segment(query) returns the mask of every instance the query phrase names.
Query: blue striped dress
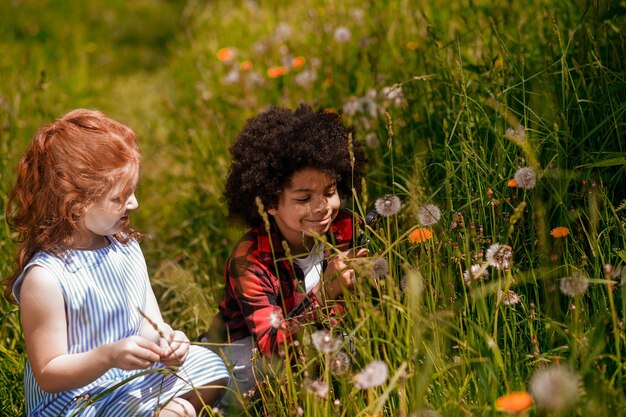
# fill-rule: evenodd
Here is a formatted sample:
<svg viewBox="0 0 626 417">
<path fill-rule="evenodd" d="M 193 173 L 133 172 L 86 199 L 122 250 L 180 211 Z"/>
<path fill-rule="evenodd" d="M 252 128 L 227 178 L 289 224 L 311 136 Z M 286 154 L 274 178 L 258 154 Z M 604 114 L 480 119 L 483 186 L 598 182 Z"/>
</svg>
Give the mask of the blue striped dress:
<svg viewBox="0 0 626 417">
<path fill-rule="evenodd" d="M 19 303 L 19 295 L 25 272 L 34 265 L 41 266 L 57 279 L 65 301 L 67 324 L 67 341 L 70 354 L 84 352 L 140 333 L 144 320 L 138 309 L 145 311 L 147 291 L 151 291 L 145 261 L 138 243 L 134 240 L 125 245 L 113 238 L 109 238 L 110 244 L 102 249 L 87 251 L 73 250 L 61 258 L 46 252 L 39 252 L 31 259 L 13 286 L 13 292 Z M 27 361 L 24 378 L 27 416 L 34 416 L 150 416 L 166 402 L 195 388 L 208 385 L 229 375 L 223 361 L 214 353 L 200 346 L 192 345 L 185 363 L 175 372 L 159 363 L 146 370 L 136 370 L 130 371 L 113 368 L 92 383 L 82 388 L 58 393 L 47 393 L 40 388 Z"/>
</svg>

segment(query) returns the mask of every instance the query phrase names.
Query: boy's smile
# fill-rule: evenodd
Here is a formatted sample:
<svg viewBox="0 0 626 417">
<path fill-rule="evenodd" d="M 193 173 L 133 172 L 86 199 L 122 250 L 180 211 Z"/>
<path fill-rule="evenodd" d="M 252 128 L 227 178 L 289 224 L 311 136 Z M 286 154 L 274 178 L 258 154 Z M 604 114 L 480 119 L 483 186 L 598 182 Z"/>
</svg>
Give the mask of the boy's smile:
<svg viewBox="0 0 626 417">
<path fill-rule="evenodd" d="M 281 233 L 295 254 L 306 252 L 312 245 L 315 236 L 320 236 L 326 233 L 338 213 L 340 205 L 340 199 L 337 191 L 336 180 L 323 172 L 312 168 L 306 168 L 297 172 L 292 176 L 290 184 L 280 194 L 278 206 L 269 210 L 268 213 L 273 216 Z"/>
</svg>

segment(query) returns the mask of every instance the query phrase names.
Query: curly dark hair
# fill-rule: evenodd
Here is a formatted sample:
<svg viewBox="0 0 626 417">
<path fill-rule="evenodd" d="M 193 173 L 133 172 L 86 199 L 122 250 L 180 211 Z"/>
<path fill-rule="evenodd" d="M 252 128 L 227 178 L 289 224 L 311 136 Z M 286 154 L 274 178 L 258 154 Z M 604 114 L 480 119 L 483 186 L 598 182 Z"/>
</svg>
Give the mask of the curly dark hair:
<svg viewBox="0 0 626 417">
<path fill-rule="evenodd" d="M 251 227 L 255 227 L 263 223 L 256 202 L 256 197 L 260 198 L 266 210 L 277 207 L 281 193 L 288 186 L 294 174 L 302 169 L 309 168 L 317 169 L 337 180 L 337 188 L 340 196 L 344 198 L 351 196 L 353 186 L 359 193 L 367 159 L 361 145 L 355 138 L 354 129 L 343 125 L 341 121 L 341 115 L 320 110 L 314 112 L 309 105 L 302 102 L 295 111 L 283 108 L 274 107 L 248 120 L 230 149 L 232 161 L 226 181 L 224 196 L 231 219 L 242 220 Z M 352 140 L 352 152 L 350 152 L 350 136 Z M 355 161 L 351 165 L 351 155 Z"/>
</svg>

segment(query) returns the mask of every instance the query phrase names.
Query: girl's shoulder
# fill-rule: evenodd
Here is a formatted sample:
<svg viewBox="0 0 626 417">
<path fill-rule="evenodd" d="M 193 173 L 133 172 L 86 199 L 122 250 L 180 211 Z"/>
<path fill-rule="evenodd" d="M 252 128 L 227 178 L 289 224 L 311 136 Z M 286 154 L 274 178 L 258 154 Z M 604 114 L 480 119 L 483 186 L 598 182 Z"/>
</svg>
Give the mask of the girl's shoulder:
<svg viewBox="0 0 626 417">
<path fill-rule="evenodd" d="M 53 253 L 42 251 L 34 254 L 22 270 L 20 274 L 14 282 L 12 290 L 14 298 L 19 302 L 19 297 L 24 280 L 31 270 L 36 266 L 45 271 L 51 277 L 57 276 L 63 273 L 64 266 L 64 262 L 61 254 L 57 255 Z"/>
</svg>

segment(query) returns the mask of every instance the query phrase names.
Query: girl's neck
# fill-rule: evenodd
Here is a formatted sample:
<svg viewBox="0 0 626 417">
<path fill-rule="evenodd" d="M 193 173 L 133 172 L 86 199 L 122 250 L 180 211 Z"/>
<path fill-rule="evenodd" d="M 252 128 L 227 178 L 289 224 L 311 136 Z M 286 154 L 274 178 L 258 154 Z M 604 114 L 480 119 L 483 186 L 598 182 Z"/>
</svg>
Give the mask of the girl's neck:
<svg viewBox="0 0 626 417">
<path fill-rule="evenodd" d="M 109 239 L 105 236 L 98 235 L 91 233 L 78 233 L 74 238 L 71 245 L 72 249 L 83 250 L 94 250 L 101 249 L 109 245 L 110 243 Z"/>
</svg>

